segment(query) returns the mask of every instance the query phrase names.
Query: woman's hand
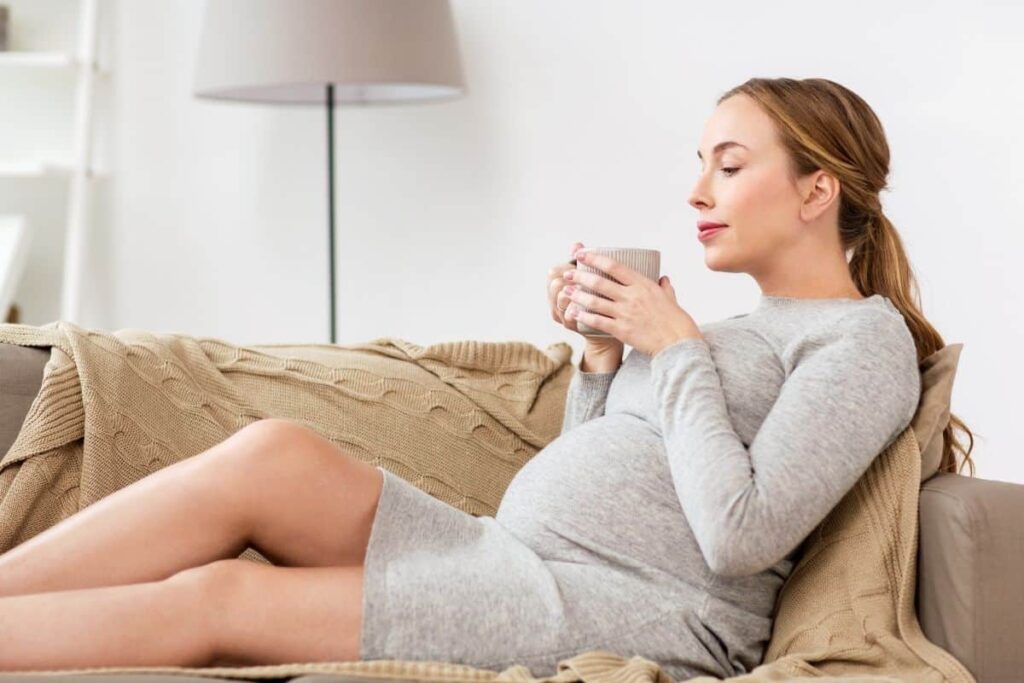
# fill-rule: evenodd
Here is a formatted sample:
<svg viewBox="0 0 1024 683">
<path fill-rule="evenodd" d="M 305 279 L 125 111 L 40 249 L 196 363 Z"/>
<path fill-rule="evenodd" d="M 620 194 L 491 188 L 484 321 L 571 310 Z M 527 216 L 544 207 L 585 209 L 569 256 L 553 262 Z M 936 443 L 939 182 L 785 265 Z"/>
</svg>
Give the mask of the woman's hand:
<svg viewBox="0 0 1024 683">
<path fill-rule="evenodd" d="M 571 249 L 572 261 L 560 263 L 550 269 L 548 277 L 548 302 L 552 317 L 554 321 L 565 328 L 583 336 L 586 341 L 586 352 L 588 356 L 601 355 L 617 355 L 621 361 L 623 346 L 622 342 L 612 337 L 603 337 L 583 335 L 578 329 L 576 321 L 569 316 L 570 310 L 578 308 L 578 304 L 572 304 L 567 292 L 563 278 L 564 273 L 569 269 L 576 270 L 576 263 L 575 258 L 578 250 L 584 247 L 583 243 L 577 241 Z"/>
<path fill-rule="evenodd" d="M 576 267 L 576 261 L 572 261 L 559 263 L 549 270 L 547 284 L 549 310 L 553 320 L 567 329 L 578 333 L 576 322 L 566 317 L 566 309 L 571 304 L 564 290 L 565 284 L 563 277 L 565 272 Z M 584 246 L 581 242 L 576 242 L 571 249 L 571 257 L 575 259 L 576 251 Z"/>
<path fill-rule="evenodd" d="M 604 272 L 616 281 L 611 280 L 597 273 L 590 273 L 576 269 L 564 271 L 563 276 L 568 283 L 577 285 L 568 297 L 571 301 L 592 311 L 570 311 L 567 315 L 594 328 L 610 334 L 624 343 L 652 357 L 664 348 L 687 338 L 702 338 L 698 326 L 689 314 L 678 305 L 674 289 L 665 275 L 655 282 L 631 268 L 603 254 L 583 253 L 577 255 L 577 261 Z M 579 287 L 586 288 L 594 293 L 585 293 Z"/>
</svg>

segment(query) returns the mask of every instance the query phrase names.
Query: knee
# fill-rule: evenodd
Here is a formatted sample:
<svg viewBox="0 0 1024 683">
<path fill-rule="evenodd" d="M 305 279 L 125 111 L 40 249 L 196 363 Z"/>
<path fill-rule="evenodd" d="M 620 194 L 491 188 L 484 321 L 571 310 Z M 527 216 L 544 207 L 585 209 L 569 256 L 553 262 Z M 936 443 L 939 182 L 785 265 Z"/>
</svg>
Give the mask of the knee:
<svg viewBox="0 0 1024 683">
<path fill-rule="evenodd" d="M 310 428 L 296 421 L 285 418 L 263 418 L 248 424 L 233 434 L 231 438 L 257 441 L 261 443 L 294 443 L 299 440 L 307 439 L 313 436 L 317 436 L 316 432 Z"/>
<path fill-rule="evenodd" d="M 272 482 L 288 469 L 287 461 L 293 468 L 297 459 L 294 454 L 308 450 L 307 445 L 318 439 L 325 441 L 312 430 L 297 422 L 279 418 L 269 418 L 256 421 L 243 427 L 212 447 L 190 458 L 184 460 L 178 465 L 189 480 L 199 482 L 211 489 L 218 498 L 226 496 L 249 495 L 245 492 L 253 486 L 262 482 Z"/>
<path fill-rule="evenodd" d="M 244 586 L 256 563 L 238 558 L 216 560 L 207 564 L 183 570 L 165 579 L 182 590 L 184 599 L 194 599 L 206 607 L 217 611 L 230 601 L 231 597 Z"/>
<path fill-rule="evenodd" d="M 242 465 L 242 471 L 250 472 L 257 466 L 276 463 L 280 460 L 289 460 L 294 467 L 296 454 L 333 446 L 331 442 L 310 428 L 298 422 L 282 418 L 265 418 L 246 425 L 229 437 L 230 447 L 223 449 L 224 457 L 235 465 Z M 239 458 L 245 462 L 238 463 Z"/>
<path fill-rule="evenodd" d="M 164 581 L 181 604 L 190 605 L 192 613 L 202 615 L 193 625 L 197 645 L 202 651 L 207 667 L 219 661 L 225 661 L 227 645 L 231 640 L 232 618 L 239 605 L 252 604 L 251 601 L 260 599 L 251 587 L 256 581 L 256 575 L 261 567 L 255 562 L 236 558 L 219 560 L 178 572 Z"/>
<path fill-rule="evenodd" d="M 332 467 L 347 465 L 349 458 L 337 445 L 314 430 L 298 422 L 279 418 L 267 418 L 251 423 L 233 434 L 209 461 L 215 472 L 208 478 L 230 483 L 232 495 L 237 494 L 253 506 L 246 508 L 258 511 L 266 503 L 265 496 L 267 492 L 289 491 L 289 484 L 295 484 L 301 488 L 306 486 L 310 477 L 320 477 Z"/>
</svg>

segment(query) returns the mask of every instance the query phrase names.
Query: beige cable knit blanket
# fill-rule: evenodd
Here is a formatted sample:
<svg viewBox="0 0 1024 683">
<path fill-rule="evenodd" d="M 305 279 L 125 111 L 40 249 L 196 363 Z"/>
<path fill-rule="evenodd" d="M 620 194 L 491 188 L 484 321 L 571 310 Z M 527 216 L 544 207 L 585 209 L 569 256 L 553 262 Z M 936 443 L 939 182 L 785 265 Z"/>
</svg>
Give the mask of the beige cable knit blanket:
<svg viewBox="0 0 1024 683">
<path fill-rule="evenodd" d="M 572 374 L 571 347 L 562 341 L 542 350 L 523 342 L 458 341 L 423 347 L 396 338 L 380 338 L 364 344 L 237 345 L 216 339 L 124 329 L 110 332 L 59 321 L 42 326 L 0 324 L 0 343 L 53 347 L 40 391 L 11 450 L 0 461 L 0 552 L 6 551 L 75 512 L 162 467 L 212 447 L 248 423 L 266 417 L 285 417 L 308 425 L 356 457 L 386 467 L 440 499 L 473 515 L 493 515 L 509 482 L 520 467 L 559 433 L 568 383 Z M 731 682 L 782 681 L 811 677 L 849 681 L 975 681 L 953 657 L 924 638 L 914 610 L 920 450 L 910 426 L 882 454 L 806 542 L 803 556 L 780 594 L 774 630 L 763 665 Z M 254 680 L 320 674 L 441 681 L 671 682 L 671 678 L 649 659 L 594 650 L 563 660 L 556 675 L 538 679 L 519 664 L 499 672 L 442 662 L 390 661 L 302 663 L 249 667 L 112 667 L 23 673 L 36 675 L 82 673 L 167 673 Z M 241 557 L 267 562 L 250 547 Z"/>
</svg>

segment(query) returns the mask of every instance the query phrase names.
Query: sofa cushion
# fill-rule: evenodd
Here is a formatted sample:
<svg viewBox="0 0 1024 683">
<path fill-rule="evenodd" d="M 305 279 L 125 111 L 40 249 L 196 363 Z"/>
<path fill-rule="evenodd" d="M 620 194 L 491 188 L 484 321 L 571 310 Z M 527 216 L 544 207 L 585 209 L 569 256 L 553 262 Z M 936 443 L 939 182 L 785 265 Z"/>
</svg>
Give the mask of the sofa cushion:
<svg viewBox="0 0 1024 683">
<path fill-rule="evenodd" d="M 950 652 L 967 667 L 979 682 L 1019 680 L 1024 669 L 1024 648 L 1020 647 L 1024 626 L 1024 611 L 1020 597 L 1024 562 L 1024 485 L 976 478 L 941 472 L 926 482 L 921 488 L 917 610 L 922 629 L 929 640 Z"/>
<path fill-rule="evenodd" d="M 919 366 L 921 374 L 921 395 L 918 408 L 911 423 L 921 451 L 921 481 L 925 481 L 935 475 L 940 466 L 943 449 L 943 431 L 949 422 L 951 407 L 951 396 L 959 358 L 963 343 L 947 345 L 920 361 Z"/>
<path fill-rule="evenodd" d="M 11 344 L 0 343 L 0 459 L 7 453 L 19 433 L 29 409 L 41 386 L 44 368 L 50 357 L 50 349 L 46 347 L 28 347 Z"/>
</svg>

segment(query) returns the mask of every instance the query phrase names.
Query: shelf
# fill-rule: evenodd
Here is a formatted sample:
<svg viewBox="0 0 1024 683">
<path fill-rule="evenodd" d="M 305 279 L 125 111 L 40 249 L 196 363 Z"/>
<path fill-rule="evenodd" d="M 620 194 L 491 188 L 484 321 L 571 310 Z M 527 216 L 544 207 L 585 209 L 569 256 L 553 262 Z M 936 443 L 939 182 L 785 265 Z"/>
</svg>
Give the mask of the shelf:
<svg viewBox="0 0 1024 683">
<path fill-rule="evenodd" d="M 1 51 L 0 56 L 0 67 L 10 66 L 12 67 L 23 66 L 27 67 L 62 68 L 73 66 L 76 62 L 72 55 L 60 52 Z"/>
<path fill-rule="evenodd" d="M 37 178 L 51 176 L 66 176 L 71 174 L 74 169 L 72 163 L 60 162 L 27 162 L 0 162 L 0 178 Z"/>
<path fill-rule="evenodd" d="M 0 69 L 9 68 L 33 68 L 66 69 L 79 66 L 82 62 L 71 54 L 55 52 L 4 51 L 0 51 Z M 92 62 L 92 70 L 102 77 L 108 74 L 108 70 L 100 67 L 98 63 Z"/>
</svg>

